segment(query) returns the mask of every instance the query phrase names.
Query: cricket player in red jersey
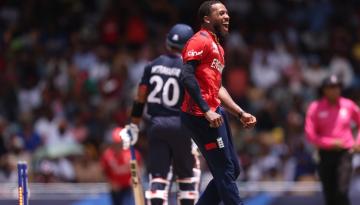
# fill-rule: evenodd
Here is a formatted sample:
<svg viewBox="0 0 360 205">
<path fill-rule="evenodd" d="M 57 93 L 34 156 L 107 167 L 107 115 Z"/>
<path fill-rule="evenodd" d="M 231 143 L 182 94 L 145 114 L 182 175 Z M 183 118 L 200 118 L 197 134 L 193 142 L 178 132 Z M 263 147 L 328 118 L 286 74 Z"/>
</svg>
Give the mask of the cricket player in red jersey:
<svg viewBox="0 0 360 205">
<path fill-rule="evenodd" d="M 101 159 L 101 164 L 102 168 L 110 186 L 110 193 L 112 201 L 112 205 L 134 205 L 134 200 L 132 195 L 131 182 L 130 164 L 131 154 L 129 149 L 123 149 L 123 142 L 121 137 L 119 134 L 123 128 L 117 127 L 112 131 L 112 143 L 103 153 Z M 140 165 L 141 163 L 141 158 L 139 152 L 136 151 L 136 155 L 138 160 L 140 159 Z"/>
<path fill-rule="evenodd" d="M 188 41 L 183 50 L 183 57 L 184 67 L 182 71 L 182 81 L 186 91 L 182 105 L 181 120 L 185 129 L 198 146 L 207 163 L 212 174 L 213 178 L 209 183 L 198 201 L 196 205 L 218 205 L 221 201 L 226 205 L 238 205 L 243 204 L 236 184 L 236 180 L 240 172 L 240 167 L 237 156 L 232 143 L 231 134 L 225 113 L 221 105 L 231 113 L 238 117 L 245 128 L 252 128 L 256 123 L 256 118 L 239 107 L 232 99 L 226 89 L 222 87 L 221 74 L 225 64 L 224 55 L 224 51 L 219 42 L 219 38 L 223 38 L 227 35 L 229 26 L 229 16 L 226 7 L 219 1 L 204 1 L 200 7 L 198 13 L 202 23 L 201 29 Z"/>
</svg>

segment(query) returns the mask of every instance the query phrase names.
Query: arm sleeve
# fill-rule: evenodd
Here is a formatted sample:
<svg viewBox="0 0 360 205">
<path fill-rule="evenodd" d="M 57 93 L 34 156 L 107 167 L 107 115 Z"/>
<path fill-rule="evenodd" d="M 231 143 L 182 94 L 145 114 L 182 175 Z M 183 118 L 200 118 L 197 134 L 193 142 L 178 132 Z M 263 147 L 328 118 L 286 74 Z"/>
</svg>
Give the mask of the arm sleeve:
<svg viewBox="0 0 360 205">
<path fill-rule="evenodd" d="M 199 63 L 199 61 L 191 60 L 193 61 L 187 61 L 184 65 L 181 75 L 181 80 L 186 90 L 189 94 L 191 97 L 204 113 L 208 111 L 210 109 L 208 105 L 204 99 L 202 97 L 199 85 L 195 77 L 195 70 L 197 66 Z"/>
<path fill-rule="evenodd" d="M 197 61 L 201 62 L 206 55 L 209 48 L 208 42 L 206 38 L 204 37 L 194 37 L 196 38 L 191 38 L 187 43 L 183 50 L 182 55 L 184 62 L 193 61 Z"/>
<path fill-rule="evenodd" d="M 306 114 L 305 125 L 305 132 L 306 136 L 310 143 L 314 144 L 314 145 L 318 146 L 318 139 L 315 128 L 316 124 L 315 126 L 316 121 L 314 119 L 316 108 L 317 107 L 315 103 L 312 103 L 309 107 L 309 108 Z"/>
</svg>

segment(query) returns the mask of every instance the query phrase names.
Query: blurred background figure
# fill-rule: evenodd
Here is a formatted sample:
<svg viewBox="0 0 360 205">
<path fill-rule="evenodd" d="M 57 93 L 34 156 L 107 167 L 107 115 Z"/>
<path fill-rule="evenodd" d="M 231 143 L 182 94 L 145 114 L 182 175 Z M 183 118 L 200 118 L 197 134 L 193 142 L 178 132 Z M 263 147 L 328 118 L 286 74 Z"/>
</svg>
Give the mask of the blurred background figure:
<svg viewBox="0 0 360 205">
<path fill-rule="evenodd" d="M 101 157 L 101 165 L 109 185 L 112 202 L 113 205 L 134 205 L 134 200 L 132 195 L 131 182 L 130 162 L 131 156 L 129 149 L 123 149 L 123 145 L 122 140 L 119 133 L 122 129 L 121 127 L 117 127 L 113 129 L 111 139 L 111 143 L 108 148 L 105 149 Z M 136 152 L 138 163 L 141 164 L 140 153 Z"/>
<path fill-rule="evenodd" d="M 352 129 L 352 122 L 360 129 L 360 109 L 354 102 L 341 96 L 342 83 L 336 75 L 331 75 L 323 81 L 321 88 L 321 98 L 311 103 L 306 114 L 305 130 L 307 138 L 316 148 L 319 153 L 319 174 L 322 185 L 326 203 L 328 205 L 351 205 L 348 194 L 352 170 L 352 155 L 354 151 L 359 149 L 360 145 L 360 131 L 354 140 Z"/>
</svg>

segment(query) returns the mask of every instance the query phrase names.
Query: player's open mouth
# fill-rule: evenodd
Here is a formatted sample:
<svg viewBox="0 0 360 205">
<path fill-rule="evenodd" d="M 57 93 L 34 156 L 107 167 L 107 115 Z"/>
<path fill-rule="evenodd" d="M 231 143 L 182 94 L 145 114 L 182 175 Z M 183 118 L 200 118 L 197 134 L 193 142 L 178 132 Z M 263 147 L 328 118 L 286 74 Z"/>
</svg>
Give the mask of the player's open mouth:
<svg viewBox="0 0 360 205">
<path fill-rule="evenodd" d="M 229 26 L 229 25 L 228 21 L 227 23 L 224 23 L 222 24 L 225 29 L 228 30 Z"/>
</svg>

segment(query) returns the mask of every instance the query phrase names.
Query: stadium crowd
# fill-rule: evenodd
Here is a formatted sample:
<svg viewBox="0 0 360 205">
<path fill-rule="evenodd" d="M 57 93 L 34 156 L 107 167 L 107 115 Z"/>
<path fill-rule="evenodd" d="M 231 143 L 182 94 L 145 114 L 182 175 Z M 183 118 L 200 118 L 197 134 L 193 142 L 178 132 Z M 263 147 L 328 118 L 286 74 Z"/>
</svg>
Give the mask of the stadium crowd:
<svg viewBox="0 0 360 205">
<path fill-rule="evenodd" d="M 95 182 L 104 180 L 99 161 L 103 149 L 110 143 L 111 133 L 114 127 L 128 123 L 130 106 L 145 65 L 157 55 L 164 52 L 164 38 L 168 29 L 175 23 L 187 23 L 197 29 L 196 12 L 201 0 L 186 1 L 182 0 L 77 0 L 1 0 L 0 6 L 0 182 L 16 181 L 16 164 L 18 160 L 25 160 L 31 163 L 31 181 L 42 182 Z M 223 74 L 224 83 L 235 100 L 256 116 L 259 122 L 254 130 L 245 131 L 235 119 L 230 119 L 236 145 L 243 169 L 241 180 L 246 181 L 279 180 L 284 181 L 317 180 L 312 147 L 305 142 L 304 131 L 304 116 L 309 102 L 317 97 L 319 87 L 323 79 L 331 73 L 339 75 L 344 83 L 344 95 L 360 104 L 360 3 L 355 0 L 226 0 L 231 18 L 231 32 L 224 43 L 226 50 L 226 68 Z M 146 136 L 142 136 L 137 145 L 146 160 Z"/>
</svg>

